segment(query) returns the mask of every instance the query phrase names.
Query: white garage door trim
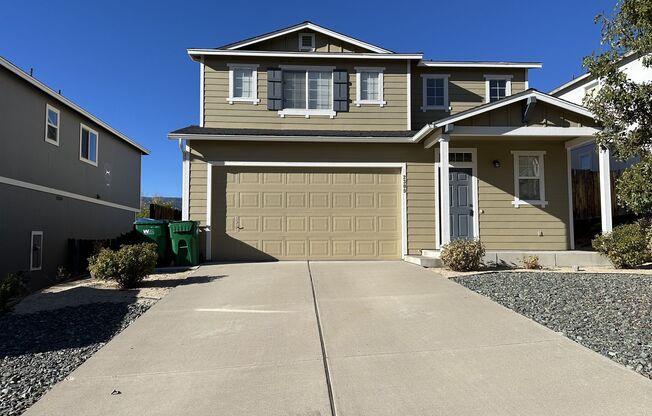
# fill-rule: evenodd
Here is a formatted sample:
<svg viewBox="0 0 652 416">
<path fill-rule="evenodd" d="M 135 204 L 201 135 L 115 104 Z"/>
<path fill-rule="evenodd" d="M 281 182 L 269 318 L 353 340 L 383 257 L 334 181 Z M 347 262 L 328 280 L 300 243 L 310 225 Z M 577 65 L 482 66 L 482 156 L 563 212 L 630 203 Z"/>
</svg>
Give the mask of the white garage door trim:
<svg viewBox="0 0 652 416">
<path fill-rule="evenodd" d="M 211 261 L 211 223 L 212 201 L 212 168 L 216 166 L 257 167 L 322 167 L 345 168 L 400 168 L 401 172 L 402 195 L 401 200 L 402 246 L 402 258 L 407 254 L 407 213 L 406 174 L 407 164 L 400 162 L 282 162 L 238 161 L 207 161 L 210 166 L 207 172 L 207 204 L 206 225 L 205 229 L 206 235 L 206 260 Z"/>
</svg>

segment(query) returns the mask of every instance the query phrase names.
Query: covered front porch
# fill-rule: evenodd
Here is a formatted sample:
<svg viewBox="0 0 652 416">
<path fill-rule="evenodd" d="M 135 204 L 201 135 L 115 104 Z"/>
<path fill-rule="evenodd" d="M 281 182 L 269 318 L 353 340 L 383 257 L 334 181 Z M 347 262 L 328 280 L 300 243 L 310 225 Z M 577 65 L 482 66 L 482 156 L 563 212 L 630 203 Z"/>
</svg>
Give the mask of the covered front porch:
<svg viewBox="0 0 652 416">
<path fill-rule="evenodd" d="M 575 248 L 573 230 L 573 188 L 571 180 L 571 151 L 592 141 L 598 129 L 589 111 L 582 107 L 533 90 L 529 90 L 517 95 L 445 118 L 427 126 L 419 132 L 422 136 L 424 148 L 434 151 L 436 184 L 436 243 L 432 250 L 422 250 L 425 263 L 436 263 L 438 250 L 453 239 L 479 238 L 488 250 L 487 263 L 510 263 L 534 253 L 548 265 L 604 265 L 604 260 L 591 252 L 571 254 Z M 602 232 L 609 232 L 612 226 L 609 151 L 602 148 L 599 152 L 600 201 L 602 209 Z"/>
</svg>

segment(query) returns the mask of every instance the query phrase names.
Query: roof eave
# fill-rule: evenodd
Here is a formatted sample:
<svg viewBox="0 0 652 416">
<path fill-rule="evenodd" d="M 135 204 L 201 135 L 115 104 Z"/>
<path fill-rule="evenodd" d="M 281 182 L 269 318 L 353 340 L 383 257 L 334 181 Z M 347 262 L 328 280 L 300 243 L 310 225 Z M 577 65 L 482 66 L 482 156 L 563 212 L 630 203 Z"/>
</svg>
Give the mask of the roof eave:
<svg viewBox="0 0 652 416">
<path fill-rule="evenodd" d="M 539 69 L 543 66 L 541 62 L 511 62 L 489 61 L 434 61 L 424 60 L 419 63 L 419 66 L 426 67 L 452 67 L 485 68 L 503 68 L 526 69 Z"/>
<path fill-rule="evenodd" d="M 226 50 L 220 49 L 202 49 L 192 48 L 187 50 L 188 55 L 194 60 L 198 61 L 204 56 L 227 56 L 272 57 L 305 58 L 321 58 L 344 59 L 372 59 L 395 60 L 422 60 L 423 53 L 363 53 L 319 52 L 297 52 L 275 51 Z"/>
</svg>

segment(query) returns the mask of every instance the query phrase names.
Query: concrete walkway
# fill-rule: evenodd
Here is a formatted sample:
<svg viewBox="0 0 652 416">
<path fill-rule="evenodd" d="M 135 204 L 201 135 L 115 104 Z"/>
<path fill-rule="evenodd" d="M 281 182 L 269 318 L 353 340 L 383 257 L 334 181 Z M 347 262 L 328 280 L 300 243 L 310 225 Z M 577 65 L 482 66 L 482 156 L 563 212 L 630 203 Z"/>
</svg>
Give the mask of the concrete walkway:
<svg viewBox="0 0 652 416">
<path fill-rule="evenodd" d="M 588 415 L 649 415 L 652 408 L 652 381 L 645 378 L 477 294 L 424 269 L 401 262 L 290 262 L 280 263 L 202 266 L 196 273 L 198 283 L 178 287 L 55 388 L 25 414 L 30 415 L 312 415 L 372 416 L 387 415 Z"/>
</svg>

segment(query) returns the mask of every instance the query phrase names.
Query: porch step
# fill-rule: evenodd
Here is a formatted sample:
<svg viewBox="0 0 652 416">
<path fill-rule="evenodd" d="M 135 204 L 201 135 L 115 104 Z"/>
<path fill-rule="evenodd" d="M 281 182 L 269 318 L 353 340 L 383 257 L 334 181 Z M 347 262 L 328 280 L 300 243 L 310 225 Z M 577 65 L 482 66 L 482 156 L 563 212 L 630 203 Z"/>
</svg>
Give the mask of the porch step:
<svg viewBox="0 0 652 416">
<path fill-rule="evenodd" d="M 431 257 L 439 259 L 441 255 L 441 252 L 438 250 L 429 250 L 423 249 L 425 250 L 421 250 L 422 257 L 423 256 Z"/>
<path fill-rule="evenodd" d="M 408 255 L 404 257 L 404 261 L 421 266 L 427 268 L 439 268 L 443 266 L 440 259 L 435 257 L 419 255 Z"/>
</svg>

